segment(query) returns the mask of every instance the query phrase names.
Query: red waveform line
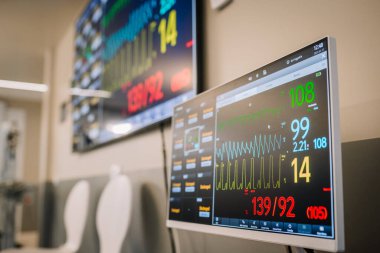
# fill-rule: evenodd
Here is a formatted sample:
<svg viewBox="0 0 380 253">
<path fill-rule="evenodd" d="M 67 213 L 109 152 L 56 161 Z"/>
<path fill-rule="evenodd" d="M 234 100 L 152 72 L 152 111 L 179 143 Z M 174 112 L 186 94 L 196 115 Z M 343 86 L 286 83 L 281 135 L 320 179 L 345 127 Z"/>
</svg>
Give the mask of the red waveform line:
<svg viewBox="0 0 380 253">
<path fill-rule="evenodd" d="M 330 192 L 331 190 L 331 188 L 324 187 L 323 190 L 325 192 Z"/>
<path fill-rule="evenodd" d="M 189 48 L 193 46 L 193 40 L 189 40 L 191 41 L 186 42 L 186 47 Z"/>
</svg>

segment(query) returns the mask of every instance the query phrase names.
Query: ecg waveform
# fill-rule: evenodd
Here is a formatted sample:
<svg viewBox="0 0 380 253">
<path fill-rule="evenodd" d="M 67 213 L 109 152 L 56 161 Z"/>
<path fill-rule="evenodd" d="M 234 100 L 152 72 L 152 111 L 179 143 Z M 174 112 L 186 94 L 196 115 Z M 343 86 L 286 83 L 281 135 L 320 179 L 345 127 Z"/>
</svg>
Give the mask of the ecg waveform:
<svg viewBox="0 0 380 253">
<path fill-rule="evenodd" d="M 259 119 L 268 116 L 274 116 L 278 115 L 282 112 L 283 108 L 266 108 L 261 110 L 247 114 L 239 115 L 233 117 L 225 121 L 221 122 L 217 124 L 218 130 L 222 131 L 226 128 L 230 127 L 231 128 L 235 126 L 235 125 L 242 124 L 242 125 L 247 124 L 251 124 L 255 122 L 261 120 Z"/>
<path fill-rule="evenodd" d="M 266 160 L 264 157 L 258 158 L 250 158 L 250 165 L 248 169 L 246 159 L 242 159 L 241 164 L 239 164 L 239 160 L 235 160 L 232 164 L 230 161 L 216 163 L 216 190 L 229 191 L 234 190 L 277 189 L 281 188 L 281 165 L 285 158 L 285 155 L 280 154 L 278 160 L 277 172 L 275 173 L 274 159 L 272 154 Z M 258 175 L 256 175 L 257 169 L 255 171 L 255 162 L 259 161 L 259 168 Z"/>
<path fill-rule="evenodd" d="M 223 161 L 226 155 L 228 161 L 250 154 L 253 158 L 259 157 L 281 149 L 282 138 L 281 135 L 259 135 L 255 135 L 251 141 L 228 141 L 223 143 L 220 148 L 216 149 L 216 157 Z"/>
</svg>

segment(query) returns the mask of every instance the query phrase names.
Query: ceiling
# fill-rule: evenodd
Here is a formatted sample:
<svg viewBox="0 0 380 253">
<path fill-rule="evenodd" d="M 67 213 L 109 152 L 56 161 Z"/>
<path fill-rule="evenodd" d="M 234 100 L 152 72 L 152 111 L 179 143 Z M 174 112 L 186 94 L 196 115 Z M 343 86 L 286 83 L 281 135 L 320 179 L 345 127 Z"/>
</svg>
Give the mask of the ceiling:
<svg viewBox="0 0 380 253">
<path fill-rule="evenodd" d="M 53 49 L 63 34 L 73 22 L 83 9 L 88 0 L 0 0 L 0 80 L 8 80 L 26 82 L 39 83 L 43 83 L 43 59 L 44 51 L 48 49 Z M 0 89 L 0 96 L 7 92 Z"/>
</svg>

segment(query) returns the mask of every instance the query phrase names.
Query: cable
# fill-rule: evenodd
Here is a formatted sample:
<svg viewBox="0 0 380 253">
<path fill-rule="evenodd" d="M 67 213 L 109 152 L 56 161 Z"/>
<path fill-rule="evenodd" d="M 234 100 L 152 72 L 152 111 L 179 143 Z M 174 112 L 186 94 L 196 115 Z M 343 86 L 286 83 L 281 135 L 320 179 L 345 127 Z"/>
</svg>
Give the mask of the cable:
<svg viewBox="0 0 380 253">
<path fill-rule="evenodd" d="M 168 183 L 167 170 L 167 163 L 166 148 L 166 144 L 164 132 L 164 123 L 161 123 L 160 126 L 160 130 L 162 146 L 163 164 L 165 180 L 164 179 L 165 185 L 166 192 L 167 191 L 169 191 Z"/>
<path fill-rule="evenodd" d="M 169 194 L 169 187 L 167 171 L 167 166 L 166 145 L 164 131 L 164 122 L 160 123 L 160 129 L 162 146 L 163 162 L 164 178 L 166 193 Z M 172 250 L 173 253 L 176 253 L 176 247 L 173 232 L 172 228 L 168 227 L 170 242 Z"/>
</svg>

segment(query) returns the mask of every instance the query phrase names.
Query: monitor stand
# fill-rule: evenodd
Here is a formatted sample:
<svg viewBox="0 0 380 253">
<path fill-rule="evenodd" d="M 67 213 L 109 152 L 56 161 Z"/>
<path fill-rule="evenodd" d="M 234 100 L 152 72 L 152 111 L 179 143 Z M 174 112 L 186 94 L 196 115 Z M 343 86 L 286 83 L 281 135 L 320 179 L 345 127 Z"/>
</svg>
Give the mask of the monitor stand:
<svg viewBox="0 0 380 253">
<path fill-rule="evenodd" d="M 305 248 L 297 247 L 292 247 L 294 246 L 290 247 L 292 253 L 314 253 L 314 250 Z"/>
</svg>

